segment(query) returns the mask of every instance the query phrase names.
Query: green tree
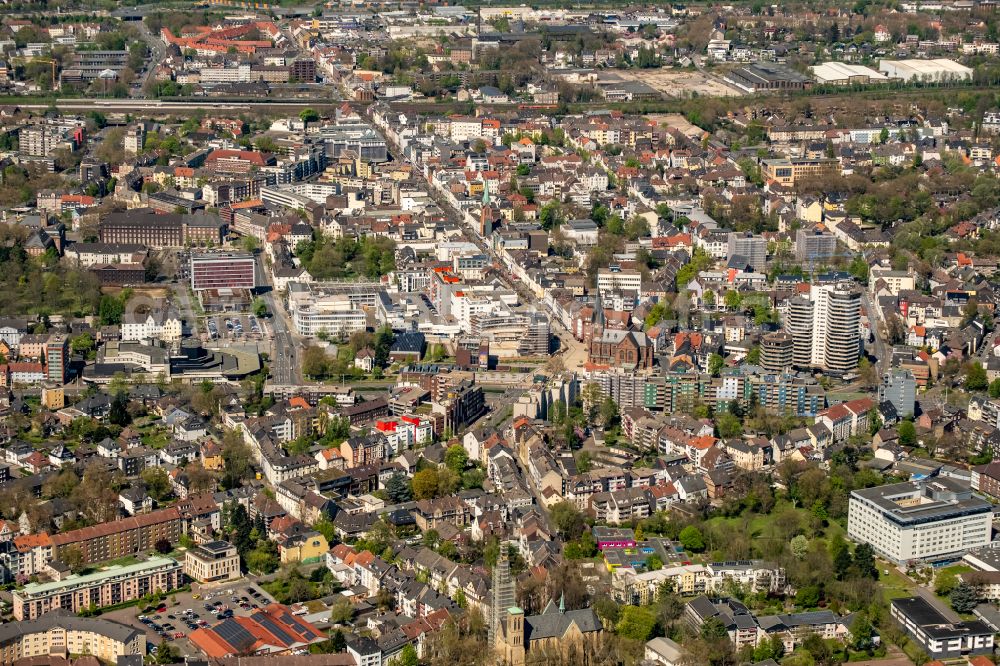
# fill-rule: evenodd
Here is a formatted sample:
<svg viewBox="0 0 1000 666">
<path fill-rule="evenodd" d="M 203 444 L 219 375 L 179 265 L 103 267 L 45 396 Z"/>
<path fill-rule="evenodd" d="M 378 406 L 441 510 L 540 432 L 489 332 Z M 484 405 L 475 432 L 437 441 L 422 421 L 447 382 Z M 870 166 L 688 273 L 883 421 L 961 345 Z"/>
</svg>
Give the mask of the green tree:
<svg viewBox="0 0 1000 666">
<path fill-rule="evenodd" d="M 657 619 L 653 610 L 648 607 L 627 606 L 621 609 L 620 618 L 615 627 L 617 635 L 636 641 L 645 642 L 651 637 L 656 627 Z"/>
<path fill-rule="evenodd" d="M 900 445 L 905 446 L 913 446 L 916 442 L 916 430 L 912 421 L 907 420 L 902 422 L 897 426 L 897 430 Z"/>
<path fill-rule="evenodd" d="M 939 596 L 947 596 L 951 594 L 958 584 L 957 574 L 952 570 L 942 569 L 936 572 L 934 579 L 934 592 Z"/>
<path fill-rule="evenodd" d="M 265 539 L 261 539 L 255 548 L 246 555 L 246 565 L 248 569 L 256 573 L 263 574 L 268 574 L 272 573 L 278 569 L 280 565 L 280 557 L 275 542 Z"/>
<path fill-rule="evenodd" d="M 259 318 L 267 316 L 268 311 L 266 303 L 262 298 L 254 298 L 252 305 L 252 311 L 254 316 Z"/>
<path fill-rule="evenodd" d="M 978 595 L 974 587 L 963 581 L 958 584 L 950 594 L 951 605 L 955 611 L 962 614 L 971 613 L 978 603 Z"/>
<path fill-rule="evenodd" d="M 550 515 L 554 525 L 559 531 L 564 540 L 569 541 L 579 538 L 583 532 L 585 525 L 583 514 L 580 511 L 574 504 L 564 500 L 552 506 L 550 510 Z"/>
<path fill-rule="evenodd" d="M 803 560 L 808 553 L 809 547 L 809 541 L 807 537 L 800 534 L 793 537 L 790 543 L 790 549 L 793 556 L 798 560 Z"/>
<path fill-rule="evenodd" d="M 398 503 L 410 501 L 413 495 L 410 485 L 409 479 L 403 474 L 395 474 L 386 482 L 386 491 L 392 501 Z"/>
<path fill-rule="evenodd" d="M 123 427 L 128 425 L 131 421 L 131 417 L 128 411 L 128 397 L 126 391 L 116 391 L 112 399 L 112 403 L 109 411 L 108 418 L 109 422 L 115 425 Z"/>
<path fill-rule="evenodd" d="M 869 273 L 869 267 L 867 262 L 862 254 L 857 254 L 851 262 L 848 269 L 850 274 L 863 284 L 867 284 Z"/>
<path fill-rule="evenodd" d="M 875 559 L 874 548 L 867 542 L 859 545 L 855 548 L 854 555 L 854 567 L 860 577 L 877 580 L 879 576 L 878 570 Z"/>
<path fill-rule="evenodd" d="M 799 589 L 795 598 L 795 605 L 804 609 L 815 608 L 819 603 L 821 596 L 820 588 L 816 585 L 808 585 Z"/>
<path fill-rule="evenodd" d="M 1000 378 L 991 381 L 988 389 L 990 398 L 997 399 L 995 398 L 1000 398 Z"/>
<path fill-rule="evenodd" d="M 438 472 L 435 468 L 431 467 L 417 472 L 413 476 L 411 484 L 413 496 L 416 500 L 427 499 L 432 499 L 438 495 L 438 489 L 439 485 Z"/>
<path fill-rule="evenodd" d="M 868 615 L 865 611 L 859 611 L 856 615 L 850 629 L 851 641 L 851 646 L 856 650 L 867 651 L 873 647 L 873 641 L 875 634 L 875 630 Z"/>
<path fill-rule="evenodd" d="M 330 622 L 333 624 L 347 624 L 353 619 L 354 613 L 354 606 L 348 598 L 342 595 L 338 595 L 331 605 Z"/>
<path fill-rule="evenodd" d="M 180 654 L 178 648 L 163 639 L 157 648 L 155 659 L 156 664 L 172 664 L 177 662 L 180 658 Z"/>
<path fill-rule="evenodd" d="M 849 547 L 843 539 L 836 540 L 832 547 L 832 552 L 834 568 L 837 580 L 843 580 L 848 574 L 853 562 Z"/>
<path fill-rule="evenodd" d="M 300 111 L 299 116 L 302 121 L 306 123 L 309 123 L 318 121 L 320 117 L 318 112 L 311 108 L 307 108 Z"/>
<path fill-rule="evenodd" d="M 701 552 L 705 549 L 705 543 L 704 538 L 700 530 L 693 525 L 689 525 L 679 532 L 678 538 L 680 542 L 686 550 L 696 553 Z"/>
<path fill-rule="evenodd" d="M 989 383 L 986 372 L 981 363 L 977 362 L 972 362 L 966 366 L 966 378 L 965 385 L 968 390 L 977 391 L 983 390 L 987 388 Z"/>
<path fill-rule="evenodd" d="M 715 422 L 719 437 L 726 439 L 741 437 L 743 431 L 740 419 L 734 414 L 730 412 L 721 412 L 715 416 Z"/>
<path fill-rule="evenodd" d="M 784 654 L 784 643 L 779 635 L 774 635 L 769 638 L 761 641 L 755 648 L 753 652 L 753 661 L 756 662 L 764 661 L 769 659 L 779 661 Z"/>
<path fill-rule="evenodd" d="M 699 634 L 701 638 L 707 642 L 713 642 L 722 640 L 728 637 L 728 633 L 727 628 L 719 618 L 711 617 L 704 622 L 700 628 Z"/>
<path fill-rule="evenodd" d="M 619 413 L 618 406 L 612 397 L 608 396 L 607 395 L 601 403 L 599 414 L 601 422 L 605 428 L 611 427 L 619 417 Z"/>
<path fill-rule="evenodd" d="M 145 485 L 150 496 L 157 501 L 161 501 L 167 497 L 171 491 L 171 487 L 169 475 L 163 468 L 157 467 L 150 467 L 143 470 L 140 475 Z"/>
<path fill-rule="evenodd" d="M 446 466 L 457 474 L 461 474 L 465 469 L 468 463 L 468 454 L 461 444 L 454 444 L 447 449 L 444 460 Z"/>
<path fill-rule="evenodd" d="M 709 356 L 708 363 L 708 372 L 714 376 L 718 376 L 724 366 L 724 360 L 722 356 L 716 353 L 714 353 Z"/>
<path fill-rule="evenodd" d="M 60 549 L 59 554 L 59 560 L 63 562 L 69 568 L 72 573 L 79 574 L 86 566 L 86 559 L 83 552 L 79 546 L 75 545 L 71 545 Z"/>
<path fill-rule="evenodd" d="M 420 662 L 416 648 L 411 644 L 407 644 L 401 651 L 399 655 L 390 662 L 390 666 L 419 666 Z"/>
<path fill-rule="evenodd" d="M 73 353 L 89 357 L 89 356 L 96 348 L 96 344 L 92 336 L 88 333 L 83 333 L 71 339 L 70 344 L 70 348 Z"/>
</svg>

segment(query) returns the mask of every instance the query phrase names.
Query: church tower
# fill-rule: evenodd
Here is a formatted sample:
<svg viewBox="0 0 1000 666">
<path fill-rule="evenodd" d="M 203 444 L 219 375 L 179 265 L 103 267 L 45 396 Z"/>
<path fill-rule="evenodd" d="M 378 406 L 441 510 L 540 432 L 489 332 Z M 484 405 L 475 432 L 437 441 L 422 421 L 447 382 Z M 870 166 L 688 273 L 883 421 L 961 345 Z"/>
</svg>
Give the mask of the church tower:
<svg viewBox="0 0 1000 666">
<path fill-rule="evenodd" d="M 484 183 L 481 212 L 480 213 L 480 226 L 479 233 L 484 239 L 488 239 L 492 232 L 499 215 L 497 210 L 492 206 L 488 183 Z"/>
<path fill-rule="evenodd" d="M 506 547 L 501 545 L 500 552 L 492 573 L 492 594 L 489 623 L 489 643 L 491 647 L 498 647 L 498 638 L 501 632 L 501 624 L 505 622 L 508 609 L 515 606 L 515 597 L 514 582 L 511 576 L 509 558 Z"/>
</svg>

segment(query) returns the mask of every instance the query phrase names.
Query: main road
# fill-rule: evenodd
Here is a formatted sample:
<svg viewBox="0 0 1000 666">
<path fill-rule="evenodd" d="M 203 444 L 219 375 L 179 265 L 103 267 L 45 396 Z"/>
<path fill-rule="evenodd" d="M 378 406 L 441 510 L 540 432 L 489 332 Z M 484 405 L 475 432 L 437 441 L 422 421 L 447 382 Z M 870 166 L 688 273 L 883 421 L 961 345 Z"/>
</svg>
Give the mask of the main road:
<svg viewBox="0 0 1000 666">
<path fill-rule="evenodd" d="M 147 43 L 150 51 L 150 57 L 146 64 L 144 73 L 136 83 L 135 87 L 130 88 L 130 97 L 135 98 L 141 98 L 144 94 L 146 84 L 154 73 L 156 69 L 164 59 L 166 54 L 166 43 L 157 35 L 153 35 L 149 30 L 144 21 L 140 21 L 135 23 L 142 39 Z"/>
<path fill-rule="evenodd" d="M 874 340 L 874 354 L 877 360 L 876 366 L 880 377 L 889 369 L 891 364 L 892 350 L 883 337 L 882 330 L 885 326 L 881 314 L 872 301 L 865 285 L 861 285 L 861 292 L 862 307 L 868 319 Z"/>
<path fill-rule="evenodd" d="M 271 315 L 270 323 L 272 328 L 272 349 L 269 362 L 271 383 L 279 385 L 302 385 L 301 360 L 298 344 L 292 331 L 292 327 L 284 308 L 276 296 L 270 276 L 263 261 L 263 253 L 257 253 L 259 282 L 258 292 Z"/>
</svg>

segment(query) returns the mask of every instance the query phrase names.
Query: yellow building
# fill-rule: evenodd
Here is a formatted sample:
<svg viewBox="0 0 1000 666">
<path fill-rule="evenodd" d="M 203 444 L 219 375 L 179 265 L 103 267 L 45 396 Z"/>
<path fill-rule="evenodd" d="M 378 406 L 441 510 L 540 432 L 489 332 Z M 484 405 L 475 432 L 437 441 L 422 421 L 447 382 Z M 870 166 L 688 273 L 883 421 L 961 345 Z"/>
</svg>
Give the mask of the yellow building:
<svg viewBox="0 0 1000 666">
<path fill-rule="evenodd" d="M 280 559 L 283 564 L 292 563 L 305 563 L 316 562 L 323 558 L 330 547 L 325 537 L 319 532 L 312 531 L 301 534 L 290 536 L 279 542 Z"/>
<path fill-rule="evenodd" d="M 64 389 L 60 386 L 51 385 L 43 387 L 41 395 L 41 404 L 48 409 L 53 410 L 59 410 L 65 408 L 65 398 Z"/>
<path fill-rule="evenodd" d="M 211 471 L 222 471 L 224 468 L 224 462 L 221 451 L 221 445 L 213 441 L 209 441 L 202 445 L 201 453 L 202 457 L 202 464 L 205 469 Z"/>
<path fill-rule="evenodd" d="M 834 159 L 821 158 L 815 159 L 798 158 L 794 159 L 773 159 L 763 160 L 761 166 L 763 178 L 791 187 L 795 185 L 797 180 L 811 176 L 818 176 L 832 174 L 839 172 L 839 162 Z"/>
</svg>

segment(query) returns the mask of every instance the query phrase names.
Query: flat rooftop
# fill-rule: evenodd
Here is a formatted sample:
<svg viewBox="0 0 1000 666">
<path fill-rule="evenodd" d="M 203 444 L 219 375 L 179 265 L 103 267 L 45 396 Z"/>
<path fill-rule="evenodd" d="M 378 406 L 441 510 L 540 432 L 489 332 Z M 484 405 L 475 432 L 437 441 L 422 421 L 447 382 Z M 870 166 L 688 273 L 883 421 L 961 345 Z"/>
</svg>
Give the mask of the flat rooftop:
<svg viewBox="0 0 1000 666">
<path fill-rule="evenodd" d="M 945 519 L 987 513 L 992 513 L 992 504 L 972 494 L 970 490 L 949 479 L 934 478 L 932 479 L 895 484 L 852 491 L 852 500 L 861 500 L 873 505 L 881 511 L 886 518 L 902 526 L 908 526 Z"/>
<path fill-rule="evenodd" d="M 82 586 L 99 584 L 109 578 L 121 576 L 140 575 L 162 567 L 174 566 L 181 567 L 180 563 L 173 559 L 164 557 L 152 557 L 144 561 L 128 565 L 110 567 L 84 575 L 72 575 L 62 580 L 44 583 L 31 583 L 25 586 L 23 591 L 14 593 L 27 597 L 43 595 L 73 586 Z"/>
</svg>

